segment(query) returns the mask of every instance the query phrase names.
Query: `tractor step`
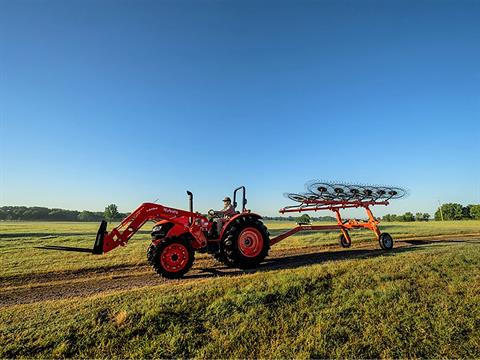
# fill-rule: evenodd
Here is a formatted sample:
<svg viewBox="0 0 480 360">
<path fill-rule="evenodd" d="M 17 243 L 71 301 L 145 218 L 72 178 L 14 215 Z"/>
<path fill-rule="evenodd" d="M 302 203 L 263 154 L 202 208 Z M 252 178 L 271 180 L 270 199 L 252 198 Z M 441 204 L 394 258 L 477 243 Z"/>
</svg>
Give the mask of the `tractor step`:
<svg viewBox="0 0 480 360">
<path fill-rule="evenodd" d="M 93 254 L 95 254 L 99 255 L 103 254 L 104 243 L 104 239 L 107 227 L 107 222 L 104 220 L 102 220 L 97 233 L 95 242 L 92 251 Z"/>
</svg>

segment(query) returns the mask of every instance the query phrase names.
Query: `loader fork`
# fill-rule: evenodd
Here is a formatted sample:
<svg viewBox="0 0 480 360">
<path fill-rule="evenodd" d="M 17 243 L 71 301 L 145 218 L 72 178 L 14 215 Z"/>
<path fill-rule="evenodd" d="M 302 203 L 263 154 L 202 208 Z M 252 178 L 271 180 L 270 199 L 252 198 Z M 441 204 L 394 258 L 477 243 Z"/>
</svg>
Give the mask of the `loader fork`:
<svg viewBox="0 0 480 360">
<path fill-rule="evenodd" d="M 102 221 L 97 232 L 96 239 L 91 253 L 99 255 L 103 254 L 104 243 L 104 239 L 107 227 L 107 221 L 103 220 Z"/>
</svg>

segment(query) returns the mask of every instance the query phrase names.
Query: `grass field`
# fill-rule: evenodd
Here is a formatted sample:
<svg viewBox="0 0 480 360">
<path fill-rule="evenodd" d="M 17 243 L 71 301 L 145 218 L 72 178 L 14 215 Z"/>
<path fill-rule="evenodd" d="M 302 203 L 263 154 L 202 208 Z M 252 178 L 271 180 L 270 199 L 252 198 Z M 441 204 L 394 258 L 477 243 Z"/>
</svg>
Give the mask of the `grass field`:
<svg viewBox="0 0 480 360">
<path fill-rule="evenodd" d="M 0 301 L 0 357 L 96 357 L 194 357 L 209 358 L 296 357 L 300 358 L 325 357 L 397 358 L 402 357 L 460 357 L 479 358 L 480 352 L 480 221 L 460 222 L 394 223 L 381 224 L 382 230 L 387 231 L 397 240 L 394 251 L 387 253 L 380 251 L 370 232 L 353 233 L 353 247 L 347 250 L 337 248 L 337 233 L 299 234 L 272 247 L 272 261 L 255 272 L 228 272 L 211 261 L 209 255 L 198 255 L 192 276 L 180 281 L 163 281 L 147 267 L 145 256 L 149 236 L 147 231 L 137 234 L 126 248 L 118 249 L 104 256 L 46 250 L 39 247 L 51 244 L 91 248 L 98 224 L 84 223 L 52 223 L 0 222 L 0 259 L 2 267 Z M 293 224 L 270 221 L 267 225 L 273 236 L 290 228 Z"/>
</svg>

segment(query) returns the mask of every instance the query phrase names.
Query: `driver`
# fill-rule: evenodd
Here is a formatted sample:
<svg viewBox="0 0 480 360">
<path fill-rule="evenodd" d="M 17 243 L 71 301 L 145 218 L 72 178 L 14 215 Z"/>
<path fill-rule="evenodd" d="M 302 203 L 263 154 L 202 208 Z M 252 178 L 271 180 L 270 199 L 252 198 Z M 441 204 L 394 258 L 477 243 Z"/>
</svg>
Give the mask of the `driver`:
<svg viewBox="0 0 480 360">
<path fill-rule="evenodd" d="M 228 196 L 223 199 L 224 207 L 222 210 L 214 212 L 218 216 L 222 216 L 227 218 L 231 216 L 235 215 L 235 210 L 231 202 L 231 200 Z"/>
<path fill-rule="evenodd" d="M 223 199 L 224 207 L 222 210 L 217 211 L 213 211 L 213 214 L 216 218 L 212 220 L 216 223 L 217 233 L 218 234 L 220 234 L 223 222 L 225 220 L 236 214 L 234 207 L 232 204 L 231 200 L 228 196 Z"/>
</svg>

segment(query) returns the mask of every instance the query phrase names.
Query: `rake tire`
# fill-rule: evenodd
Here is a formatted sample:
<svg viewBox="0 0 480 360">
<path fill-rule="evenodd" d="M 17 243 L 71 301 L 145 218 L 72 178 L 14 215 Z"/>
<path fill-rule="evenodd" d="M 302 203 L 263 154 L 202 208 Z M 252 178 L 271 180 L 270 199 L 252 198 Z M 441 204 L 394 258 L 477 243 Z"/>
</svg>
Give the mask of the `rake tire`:
<svg viewBox="0 0 480 360">
<path fill-rule="evenodd" d="M 380 247 L 384 250 L 389 250 L 393 249 L 393 239 L 390 234 L 386 233 L 381 233 L 379 239 L 379 243 Z"/>
<path fill-rule="evenodd" d="M 345 236 L 342 232 L 339 237 L 339 243 L 342 248 L 347 248 L 351 247 L 352 243 L 350 238 L 345 237 Z"/>
</svg>

